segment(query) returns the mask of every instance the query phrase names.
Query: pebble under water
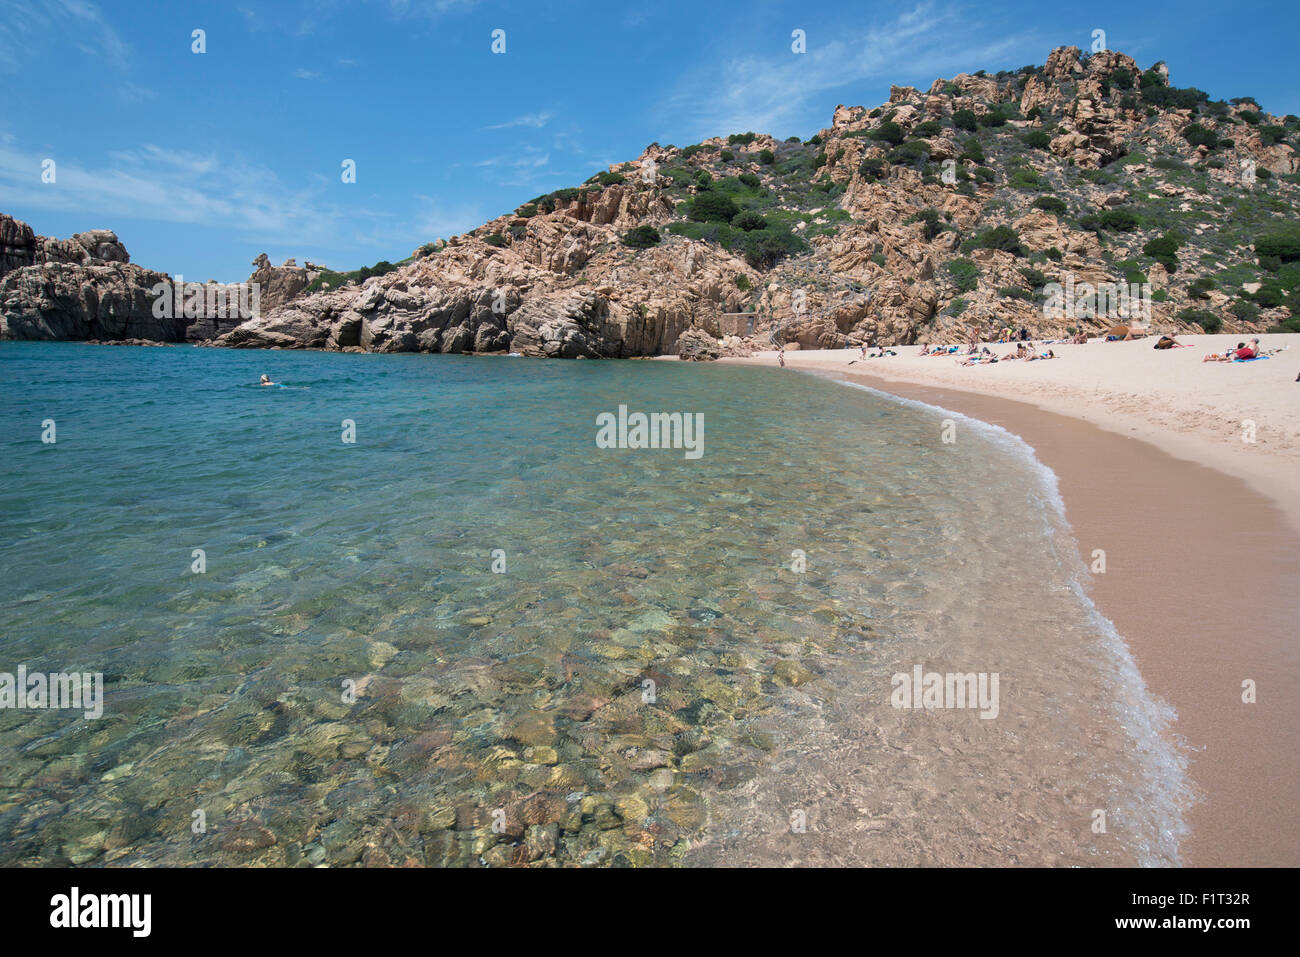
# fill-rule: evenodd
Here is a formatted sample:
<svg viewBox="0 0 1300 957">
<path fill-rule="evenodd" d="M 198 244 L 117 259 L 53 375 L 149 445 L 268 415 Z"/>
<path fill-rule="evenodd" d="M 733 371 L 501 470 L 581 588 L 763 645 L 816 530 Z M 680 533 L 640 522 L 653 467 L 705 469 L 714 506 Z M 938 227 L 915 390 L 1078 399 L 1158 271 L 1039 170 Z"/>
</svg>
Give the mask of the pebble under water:
<svg viewBox="0 0 1300 957">
<path fill-rule="evenodd" d="M 1149 699 L 1121 640 L 1084 597 L 1084 573 L 1049 476 L 1014 437 L 955 415 L 944 443 L 944 413 L 791 371 L 665 362 L 600 362 L 0 343 L 0 671 L 103 673 L 103 717 L 67 710 L 0 707 L 0 865 L 989 865 L 1177 864 L 1183 763 L 1166 739 L 1167 710 Z M 598 414 L 628 410 L 703 414 L 704 452 L 597 447 Z M 894 675 L 922 672 L 998 674 L 997 717 L 972 708 L 895 708 Z M 40 441 L 46 419 L 55 422 L 56 442 Z M 261 372 L 287 388 L 258 388 Z"/>
</svg>

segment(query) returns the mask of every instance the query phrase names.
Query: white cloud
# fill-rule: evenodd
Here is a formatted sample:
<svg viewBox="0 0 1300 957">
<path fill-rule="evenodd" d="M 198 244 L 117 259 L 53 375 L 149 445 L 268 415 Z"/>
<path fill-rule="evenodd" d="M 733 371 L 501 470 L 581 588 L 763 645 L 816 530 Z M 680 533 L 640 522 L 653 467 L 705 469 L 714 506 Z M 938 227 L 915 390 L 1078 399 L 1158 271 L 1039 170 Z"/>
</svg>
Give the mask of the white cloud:
<svg viewBox="0 0 1300 957">
<path fill-rule="evenodd" d="M 22 63 L 39 54 L 40 38 L 54 36 L 62 40 L 68 40 L 78 49 L 120 71 L 128 71 L 132 65 L 132 49 L 106 20 L 97 5 L 86 0 L 44 0 L 40 3 L 32 3 L 21 0 L 0 0 L 0 71 L 18 72 Z"/>
<path fill-rule="evenodd" d="M 51 184 L 41 182 L 41 163 L 46 156 L 16 149 L 10 136 L 0 142 L 0 190 L 13 206 L 94 214 L 96 221 L 85 226 L 107 226 L 120 217 L 219 228 L 232 228 L 265 243 L 300 242 L 303 237 L 339 234 L 345 221 L 363 214 L 341 210 L 324 194 L 324 184 L 295 188 L 279 181 L 267 168 L 210 154 L 199 154 L 147 144 L 130 151 L 111 153 L 108 158 L 112 165 L 99 168 L 83 165 L 74 157 L 50 156 L 56 161 L 57 181 Z"/>
<path fill-rule="evenodd" d="M 321 74 L 316 71 L 311 71 L 304 68 L 298 68 L 293 72 L 293 76 L 298 79 L 305 80 L 309 80 L 318 79 Z"/>
<path fill-rule="evenodd" d="M 549 111 L 541 111 L 533 114 L 525 114 L 508 121 L 483 127 L 486 129 L 503 129 L 519 127 L 526 127 L 539 129 L 545 126 L 553 117 L 553 113 Z"/>
<path fill-rule="evenodd" d="M 684 77 L 677 90 L 663 101 L 660 124 L 671 125 L 672 132 L 700 137 L 749 130 L 775 133 L 787 131 L 807 117 L 809 109 L 829 110 L 817 98 L 844 86 L 869 82 L 901 82 L 900 77 L 926 76 L 925 84 L 941 74 L 980 69 L 1019 50 L 1046 52 L 1042 41 L 1004 31 L 984 40 L 980 36 L 997 25 L 987 19 L 978 22 L 956 8 L 924 2 L 897 15 L 890 23 L 878 24 L 854 36 L 841 31 L 828 40 L 814 28 L 809 28 L 806 53 L 785 52 L 777 55 L 737 55 Z"/>
</svg>

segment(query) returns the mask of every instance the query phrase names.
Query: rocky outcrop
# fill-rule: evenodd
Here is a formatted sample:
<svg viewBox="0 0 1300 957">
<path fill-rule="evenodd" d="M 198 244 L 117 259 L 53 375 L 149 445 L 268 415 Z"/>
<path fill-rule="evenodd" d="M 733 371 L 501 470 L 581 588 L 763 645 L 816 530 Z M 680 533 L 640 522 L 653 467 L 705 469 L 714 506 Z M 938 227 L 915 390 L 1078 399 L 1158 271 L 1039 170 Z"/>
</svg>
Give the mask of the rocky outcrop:
<svg viewBox="0 0 1300 957">
<path fill-rule="evenodd" d="M 125 263 L 87 265 L 49 263 L 13 270 L 0 281 L 0 339 L 41 340 L 146 339 L 164 342 L 180 342 L 185 340 L 186 319 L 154 317 L 155 287 L 169 277 Z"/>
<path fill-rule="evenodd" d="M 246 282 L 258 284 L 260 307 L 263 311 L 270 312 L 294 299 L 302 292 L 316 276 L 308 268 L 297 266 L 295 259 L 290 259 L 278 267 L 272 266 L 266 254 L 262 252 L 253 262 L 254 270 Z"/>
<path fill-rule="evenodd" d="M 0 213 L 0 339 L 50 339 L 96 341 L 151 340 L 162 342 L 204 341 L 213 339 L 299 296 L 317 272 L 288 263 L 272 268 L 264 253 L 257 258 L 253 275 L 244 284 L 192 283 L 131 264 L 129 254 L 114 232 L 104 229 L 88 230 L 65 240 L 36 235 L 29 225 Z"/>
<path fill-rule="evenodd" d="M 154 316 L 155 287 L 169 277 L 131 264 L 129 255 L 113 231 L 100 229 L 83 232 L 62 240 L 36 235 L 28 224 L 0 213 L 0 339 L 37 340 L 99 340 L 142 339 L 175 343 L 185 339 L 185 320 Z"/>
<path fill-rule="evenodd" d="M 36 235 L 29 225 L 0 212 L 0 279 L 13 270 L 35 265 L 49 263 L 73 264 L 86 266 L 110 263 L 130 263 L 130 257 L 114 232 L 103 229 L 89 230 L 65 240 Z"/>
<path fill-rule="evenodd" d="M 619 356 L 619 350 L 611 336 L 608 302 L 598 292 L 566 291 L 534 297 L 511 315 L 509 323 L 512 350 L 527 356 L 558 358 L 594 358 Z"/>
<path fill-rule="evenodd" d="M 13 270 L 33 265 L 36 261 L 37 237 L 29 225 L 0 212 L 0 279 Z"/>
</svg>

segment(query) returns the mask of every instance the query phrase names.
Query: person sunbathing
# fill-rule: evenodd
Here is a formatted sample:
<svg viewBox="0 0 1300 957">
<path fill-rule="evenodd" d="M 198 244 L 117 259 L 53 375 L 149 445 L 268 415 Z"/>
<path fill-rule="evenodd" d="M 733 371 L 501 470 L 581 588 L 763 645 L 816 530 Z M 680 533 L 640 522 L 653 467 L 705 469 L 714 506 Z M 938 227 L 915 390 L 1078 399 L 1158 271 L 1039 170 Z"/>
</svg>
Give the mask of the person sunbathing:
<svg viewBox="0 0 1300 957">
<path fill-rule="evenodd" d="M 1231 349 L 1222 354 L 1216 353 L 1208 354 L 1203 358 L 1203 362 L 1207 362 L 1214 361 L 1219 362 L 1232 361 L 1236 356 L 1238 351 L 1246 348 L 1245 342 L 1238 342 L 1236 349 Z"/>
</svg>

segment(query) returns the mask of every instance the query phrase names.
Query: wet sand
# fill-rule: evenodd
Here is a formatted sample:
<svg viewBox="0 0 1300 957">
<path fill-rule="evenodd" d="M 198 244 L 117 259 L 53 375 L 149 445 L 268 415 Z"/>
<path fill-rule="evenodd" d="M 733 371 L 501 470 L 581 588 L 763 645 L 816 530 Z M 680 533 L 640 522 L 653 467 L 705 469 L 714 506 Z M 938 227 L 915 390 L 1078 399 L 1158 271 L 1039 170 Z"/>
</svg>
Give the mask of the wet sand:
<svg viewBox="0 0 1300 957">
<path fill-rule="evenodd" d="M 1123 635 L 1152 694 L 1172 705 L 1179 715 L 1174 728 L 1189 759 L 1189 777 L 1199 797 L 1185 816 L 1191 832 L 1182 845 L 1182 861 L 1190 866 L 1295 866 L 1300 863 L 1300 732 L 1300 657 L 1295 624 L 1300 618 L 1300 598 L 1294 587 L 1300 572 L 1300 542 L 1277 503 L 1240 478 L 1170 454 L 1149 443 L 1024 403 L 970 392 L 889 381 L 841 367 L 832 374 L 885 391 L 947 408 L 1003 427 L 1023 438 L 1059 477 L 1060 491 L 1085 564 L 1092 565 L 1094 548 L 1105 550 L 1106 572 L 1094 575 L 1089 595 Z M 1257 703 L 1243 704 L 1243 680 L 1255 681 Z"/>
</svg>

